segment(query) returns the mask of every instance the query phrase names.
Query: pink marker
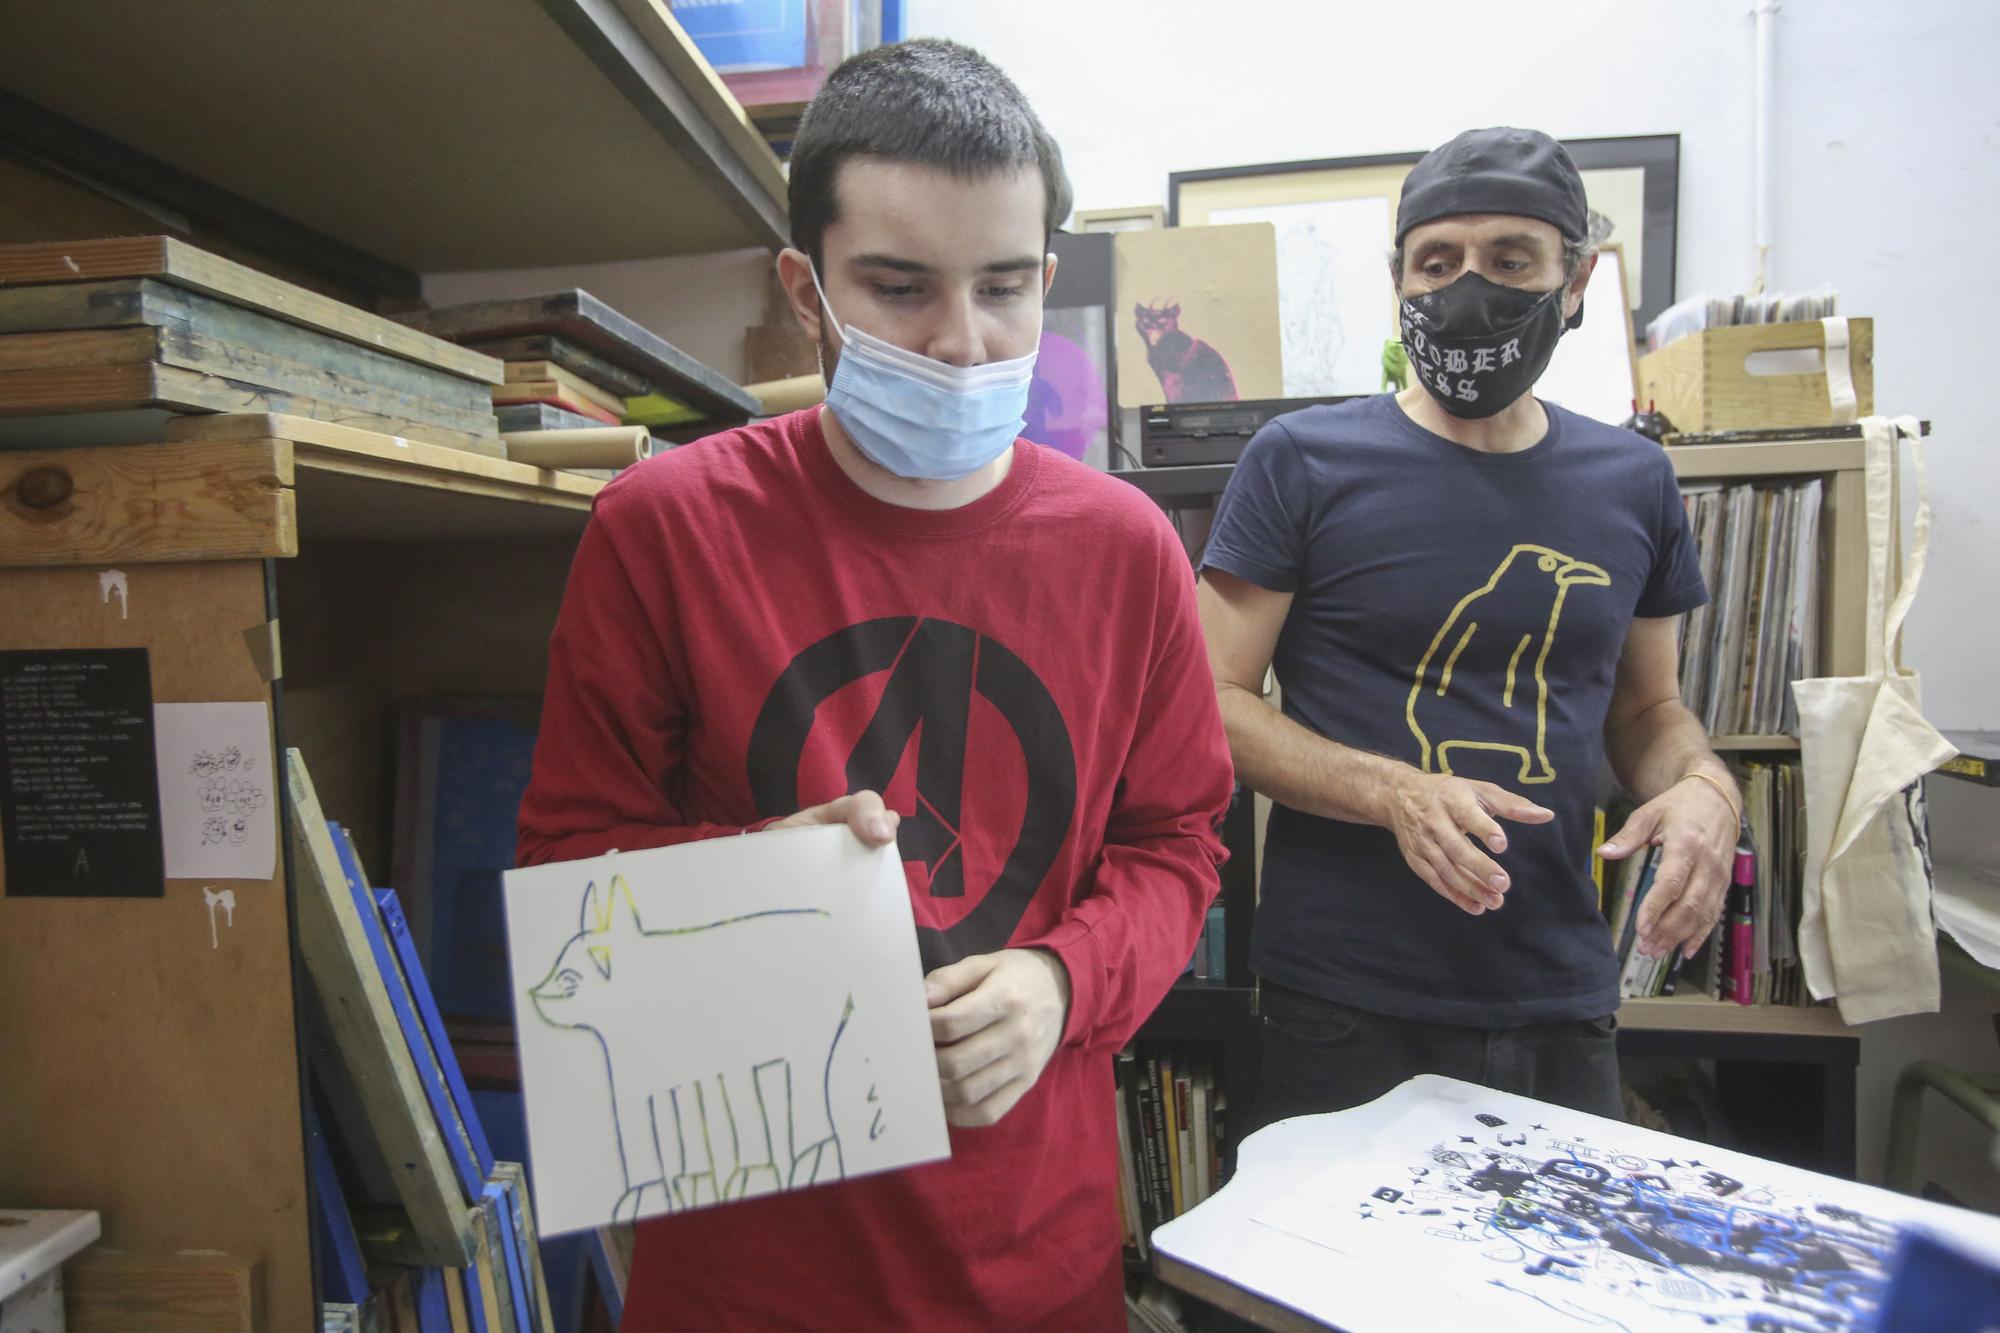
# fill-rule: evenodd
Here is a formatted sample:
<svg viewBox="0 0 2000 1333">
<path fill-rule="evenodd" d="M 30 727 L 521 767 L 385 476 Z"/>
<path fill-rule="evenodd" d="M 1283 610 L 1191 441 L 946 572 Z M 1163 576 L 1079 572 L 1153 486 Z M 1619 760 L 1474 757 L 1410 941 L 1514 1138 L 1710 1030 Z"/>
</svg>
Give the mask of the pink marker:
<svg viewBox="0 0 2000 1333">
<path fill-rule="evenodd" d="M 1727 987 L 1728 997 L 1745 1006 L 1754 1003 L 1754 918 L 1755 854 L 1749 846 L 1743 845 L 1736 850 L 1728 905 L 1729 937 Z"/>
</svg>

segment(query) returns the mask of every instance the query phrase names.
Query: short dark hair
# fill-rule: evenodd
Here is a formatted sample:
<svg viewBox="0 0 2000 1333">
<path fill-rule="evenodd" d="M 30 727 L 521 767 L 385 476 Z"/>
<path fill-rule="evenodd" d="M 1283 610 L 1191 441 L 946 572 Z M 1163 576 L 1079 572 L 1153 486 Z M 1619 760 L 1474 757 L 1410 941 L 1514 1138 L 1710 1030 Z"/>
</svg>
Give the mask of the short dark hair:
<svg viewBox="0 0 2000 1333">
<path fill-rule="evenodd" d="M 867 157 L 932 166 L 968 179 L 1030 166 L 1039 168 L 1046 192 L 1046 234 L 1053 234 L 1070 212 L 1072 195 L 1059 150 L 1016 85 L 998 67 L 969 47 L 941 39 L 921 38 L 876 48 L 843 61 L 830 75 L 803 115 L 790 158 L 789 203 L 794 245 L 820 264 L 825 231 L 837 220 L 836 178 L 841 165 L 851 158 Z"/>
</svg>

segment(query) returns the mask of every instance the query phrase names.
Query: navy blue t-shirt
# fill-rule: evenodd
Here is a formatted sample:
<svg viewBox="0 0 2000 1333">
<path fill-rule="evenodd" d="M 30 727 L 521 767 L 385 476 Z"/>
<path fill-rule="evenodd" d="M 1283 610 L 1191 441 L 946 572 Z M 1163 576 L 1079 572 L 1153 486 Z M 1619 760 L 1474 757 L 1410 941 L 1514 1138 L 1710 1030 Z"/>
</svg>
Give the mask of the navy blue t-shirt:
<svg viewBox="0 0 2000 1333">
<path fill-rule="evenodd" d="M 1513 879 L 1504 908 L 1473 917 L 1444 899 L 1408 869 L 1389 830 L 1273 808 L 1251 962 L 1259 975 L 1306 993 L 1395 1017 L 1486 1027 L 1601 1017 L 1617 1008 L 1617 967 L 1590 875 L 1594 794 L 1615 670 L 1633 618 L 1679 615 L 1707 600 L 1671 464 L 1659 445 L 1549 404 L 1548 433 L 1531 448 L 1502 455 L 1472 450 L 1422 429 L 1386 394 L 1278 417 L 1251 440 L 1219 505 L 1203 563 L 1295 597 L 1273 659 L 1286 715 L 1319 735 L 1427 770 L 1494 782 L 1556 812 L 1545 826 L 1505 822 L 1509 850 L 1496 858 Z"/>
</svg>

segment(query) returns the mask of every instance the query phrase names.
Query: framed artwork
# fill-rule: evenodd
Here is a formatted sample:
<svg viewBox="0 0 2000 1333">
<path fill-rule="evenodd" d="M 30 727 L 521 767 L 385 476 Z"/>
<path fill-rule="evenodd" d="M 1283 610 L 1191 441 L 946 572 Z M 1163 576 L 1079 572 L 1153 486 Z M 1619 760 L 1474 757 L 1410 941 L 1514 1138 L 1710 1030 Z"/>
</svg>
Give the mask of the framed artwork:
<svg viewBox="0 0 2000 1333">
<path fill-rule="evenodd" d="M 1114 239 L 1110 234 L 1055 234 L 1051 247 L 1057 258 L 1056 277 L 1044 305 L 1043 329 L 1023 432 L 1027 439 L 1059 450 L 1101 471 L 1113 467 L 1116 447 L 1116 365 L 1114 311 Z"/>
<path fill-rule="evenodd" d="M 393 862 L 396 888 L 440 1008 L 447 1014 L 506 1022 L 511 1020 L 501 894 L 501 873 L 513 868 L 518 810 L 530 773 L 541 705 L 538 697 L 428 697 L 406 701 L 399 711 Z"/>
<path fill-rule="evenodd" d="M 1268 223 L 1124 232 L 1114 237 L 1117 308 L 1117 401 L 1124 409 L 1164 403 L 1230 401 L 1279 397 L 1283 393 L 1275 232 Z"/>
<path fill-rule="evenodd" d="M 1166 209 L 1160 205 L 1146 205 L 1123 208 L 1080 210 L 1075 214 L 1075 230 L 1081 233 L 1109 233 L 1157 229 L 1167 225 Z"/>
<path fill-rule="evenodd" d="M 1397 335 L 1393 293 L 1387 269 L 1402 182 L 1422 153 L 1403 153 L 1179 172 L 1169 175 L 1169 225 L 1179 227 L 1260 221 L 1276 226 L 1286 396 L 1373 392 L 1379 384 L 1381 344 Z M 1564 141 L 1583 178 L 1591 209 L 1592 236 L 1601 244 L 1620 244 L 1633 322 L 1639 329 L 1674 300 L 1679 135 Z"/>
</svg>

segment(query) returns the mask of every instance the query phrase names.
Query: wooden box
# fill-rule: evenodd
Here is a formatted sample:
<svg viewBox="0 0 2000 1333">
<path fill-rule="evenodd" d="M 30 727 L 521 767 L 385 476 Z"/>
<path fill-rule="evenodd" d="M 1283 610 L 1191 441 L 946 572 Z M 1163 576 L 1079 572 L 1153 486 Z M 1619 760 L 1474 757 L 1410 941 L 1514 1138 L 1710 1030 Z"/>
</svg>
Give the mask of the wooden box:
<svg viewBox="0 0 2000 1333">
<path fill-rule="evenodd" d="M 1826 332 L 1820 321 L 1713 328 L 1691 334 L 1641 358 L 1638 365 L 1641 406 L 1652 403 L 1682 432 L 1836 425 L 1824 362 Z M 1856 401 L 1856 417 L 1874 412 L 1872 319 L 1847 319 L 1849 334 L 1848 362 Z M 1787 363 L 1806 360 L 1809 353 L 1813 369 L 1787 369 Z M 1759 353 L 1791 354 L 1750 360 Z"/>
</svg>

